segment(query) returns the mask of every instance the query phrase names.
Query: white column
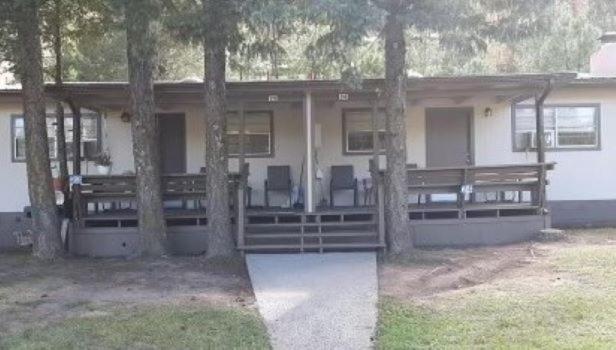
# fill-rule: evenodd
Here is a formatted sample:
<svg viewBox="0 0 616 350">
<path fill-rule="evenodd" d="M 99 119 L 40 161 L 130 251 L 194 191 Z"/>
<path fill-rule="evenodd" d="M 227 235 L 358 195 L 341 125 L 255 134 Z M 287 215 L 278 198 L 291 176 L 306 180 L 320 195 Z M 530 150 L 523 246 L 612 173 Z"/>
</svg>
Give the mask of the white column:
<svg viewBox="0 0 616 350">
<path fill-rule="evenodd" d="M 307 92 L 304 99 L 305 134 L 306 146 L 306 183 L 304 197 L 305 212 L 310 213 L 314 212 L 313 195 L 313 183 L 314 179 L 313 168 L 313 127 L 312 104 L 312 97 L 311 92 Z"/>
</svg>

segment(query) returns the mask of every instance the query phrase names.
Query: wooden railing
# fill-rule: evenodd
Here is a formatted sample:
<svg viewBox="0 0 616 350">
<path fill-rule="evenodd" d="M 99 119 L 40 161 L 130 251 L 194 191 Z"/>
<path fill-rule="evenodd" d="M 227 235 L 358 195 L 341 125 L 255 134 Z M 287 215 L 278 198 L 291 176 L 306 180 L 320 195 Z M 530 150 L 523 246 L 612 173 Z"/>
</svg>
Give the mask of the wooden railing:
<svg viewBox="0 0 616 350">
<path fill-rule="evenodd" d="M 547 172 L 554 169 L 554 163 L 536 163 L 532 164 L 475 166 L 428 168 L 419 168 L 410 165 L 407 169 L 409 219 L 488 217 L 489 216 L 498 217 L 502 215 L 541 215 L 546 213 L 546 198 Z M 384 169 L 375 170 L 370 166 L 374 186 L 377 190 L 377 199 L 376 203 L 379 219 L 379 235 L 384 237 L 384 176 Z"/>
<path fill-rule="evenodd" d="M 131 207 L 136 199 L 136 179 L 134 175 L 89 175 L 81 177 L 81 183 L 73 186 L 73 213 L 76 220 L 83 218 L 98 210 L 98 205 L 107 205 L 109 211 L 120 210 L 125 206 Z M 202 203 L 206 198 L 206 191 L 205 174 L 164 174 L 162 180 L 163 200 L 168 201 L 192 202 L 191 209 L 202 209 Z M 239 174 L 235 173 L 229 175 L 230 187 L 230 192 L 236 193 Z"/>
<path fill-rule="evenodd" d="M 417 203 L 411 203 L 411 208 L 415 207 L 416 209 L 427 208 L 436 203 L 432 200 L 435 195 L 448 195 L 455 196 L 455 203 L 460 212 L 461 217 L 464 217 L 464 211 L 469 207 L 477 208 L 482 205 L 486 207 L 491 206 L 498 211 L 498 204 L 508 204 L 509 208 L 522 209 L 535 209 L 538 213 L 542 213 L 546 207 L 545 198 L 546 176 L 548 171 L 554 169 L 554 164 L 550 163 L 536 164 L 477 166 L 430 168 L 419 169 L 415 168 L 408 168 L 407 173 L 408 194 L 417 196 Z"/>
</svg>

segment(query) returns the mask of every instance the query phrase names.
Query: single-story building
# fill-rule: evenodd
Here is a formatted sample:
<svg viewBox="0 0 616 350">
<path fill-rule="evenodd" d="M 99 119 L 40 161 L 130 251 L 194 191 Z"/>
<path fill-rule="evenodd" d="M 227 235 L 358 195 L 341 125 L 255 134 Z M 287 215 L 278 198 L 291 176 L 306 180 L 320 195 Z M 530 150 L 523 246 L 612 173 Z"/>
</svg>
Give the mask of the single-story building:
<svg viewBox="0 0 616 350">
<path fill-rule="evenodd" d="M 616 133 L 616 36 L 606 35 L 600 57 L 608 56 L 612 59 L 594 59 L 591 74 L 574 73 L 408 78 L 407 142 L 409 221 L 416 245 L 424 246 L 496 244 L 526 239 L 544 227 L 599 226 L 616 225 L 616 139 L 609 136 Z M 382 191 L 378 190 L 386 160 L 374 146 L 382 143 L 385 131 L 381 79 L 365 80 L 360 88 L 350 88 L 336 80 L 228 82 L 228 153 L 233 193 L 230 202 L 234 209 L 238 249 L 260 251 L 285 249 L 316 250 L 355 248 L 375 249 L 384 246 Z M 45 86 L 49 102 L 48 130 L 51 157 L 55 158 L 56 146 L 53 101 L 69 99 L 81 108 L 81 176 L 72 179 L 78 192 L 68 245 L 74 253 L 96 256 L 125 255 L 136 242 L 133 161 L 127 82 L 78 82 Z M 205 124 L 201 81 L 156 82 L 155 95 L 159 118 L 161 152 L 170 240 L 177 252 L 196 253 L 206 250 L 207 218 L 204 201 Z M 19 88 L 0 89 L 0 207 L 0 247 L 13 247 L 20 232 L 27 229 L 28 220 L 23 208 L 29 206 L 24 146 L 24 129 Z M 537 142 L 536 97 L 543 95 L 545 160 L 538 159 Z M 111 174 L 100 175 L 92 159 L 100 151 L 111 156 Z M 72 115 L 66 110 L 67 141 L 72 148 Z M 53 173 L 57 172 L 57 163 L 52 160 Z"/>
</svg>

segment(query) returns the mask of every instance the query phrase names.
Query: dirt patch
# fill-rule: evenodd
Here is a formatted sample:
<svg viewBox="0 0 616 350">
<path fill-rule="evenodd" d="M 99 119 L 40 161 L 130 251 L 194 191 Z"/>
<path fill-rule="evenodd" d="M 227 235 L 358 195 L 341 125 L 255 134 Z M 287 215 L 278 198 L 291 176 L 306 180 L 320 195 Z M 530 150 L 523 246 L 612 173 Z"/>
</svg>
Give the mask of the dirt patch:
<svg viewBox="0 0 616 350">
<path fill-rule="evenodd" d="M 407 261 L 395 261 L 381 265 L 379 273 L 380 295 L 404 301 L 416 301 L 449 292 L 477 286 L 501 279 L 522 278 L 530 276 L 546 280 L 560 279 L 548 261 L 548 257 L 557 249 L 569 248 L 584 244 L 616 244 L 616 229 L 604 229 L 602 230 L 591 230 L 569 231 L 563 240 L 555 242 L 529 242 L 505 246 L 461 249 L 426 250 L 417 252 Z"/>
<path fill-rule="evenodd" d="M 224 306 L 253 308 L 254 299 L 243 261 L 209 261 L 200 257 L 180 258 L 176 257 L 152 260 L 91 259 L 67 259 L 48 264 L 38 262 L 25 254 L 2 254 L 0 260 L 0 336 L 18 332 L 34 325 L 43 325 L 69 318 L 108 314 L 118 309 L 137 308 L 148 305 L 204 303 Z"/>
</svg>

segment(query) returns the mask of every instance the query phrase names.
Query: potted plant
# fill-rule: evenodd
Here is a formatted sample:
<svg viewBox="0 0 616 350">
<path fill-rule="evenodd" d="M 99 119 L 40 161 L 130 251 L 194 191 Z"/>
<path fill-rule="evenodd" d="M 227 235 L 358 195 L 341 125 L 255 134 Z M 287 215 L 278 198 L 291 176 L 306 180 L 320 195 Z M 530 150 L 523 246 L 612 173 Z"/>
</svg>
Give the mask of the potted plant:
<svg viewBox="0 0 616 350">
<path fill-rule="evenodd" d="M 112 163 L 111 158 L 109 154 L 105 152 L 103 152 L 99 154 L 94 158 L 94 162 L 97 170 L 100 175 L 109 175 L 111 172 L 111 167 Z"/>
</svg>

